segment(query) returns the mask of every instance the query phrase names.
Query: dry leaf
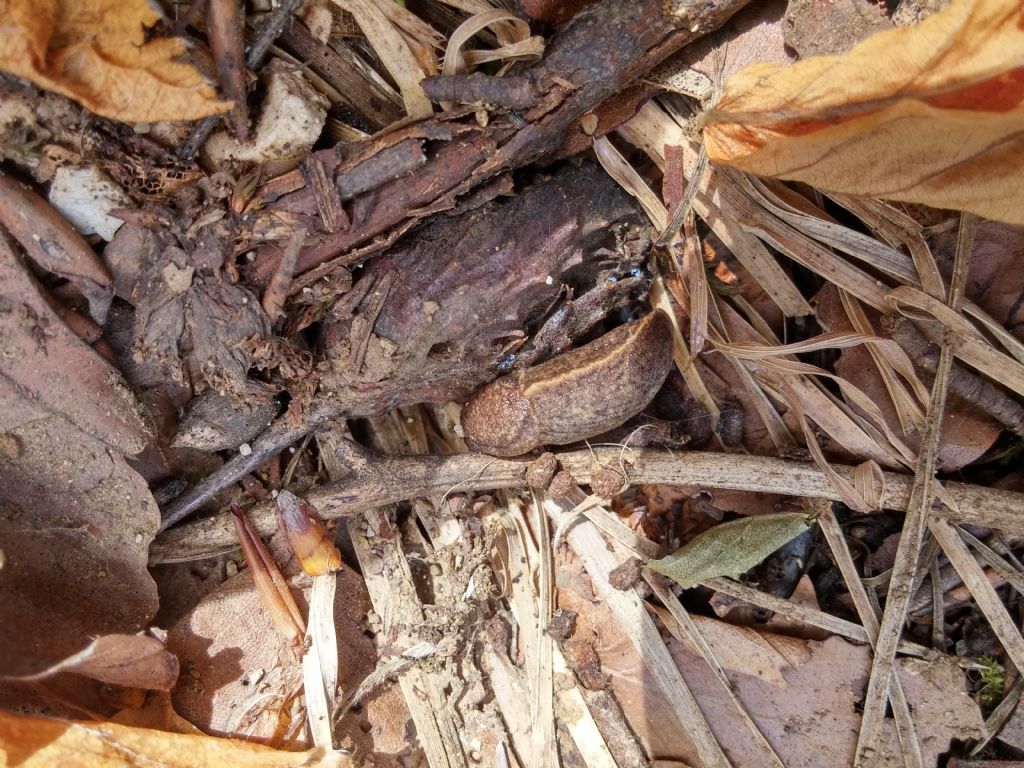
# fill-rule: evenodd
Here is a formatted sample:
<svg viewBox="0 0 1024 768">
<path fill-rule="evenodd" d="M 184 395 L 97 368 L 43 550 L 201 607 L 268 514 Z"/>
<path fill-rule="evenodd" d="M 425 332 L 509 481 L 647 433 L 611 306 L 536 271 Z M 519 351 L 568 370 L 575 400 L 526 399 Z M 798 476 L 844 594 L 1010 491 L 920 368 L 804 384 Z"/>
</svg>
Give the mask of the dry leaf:
<svg viewBox="0 0 1024 768">
<path fill-rule="evenodd" d="M 936 207 L 966 210 L 1001 222 L 1024 223 L 1024 189 L 1019 180 L 1020 157 L 1024 155 L 1024 76 L 1020 53 L 1024 48 L 1024 6 L 1013 0 L 959 0 L 918 25 L 875 34 L 843 56 L 812 58 L 787 68 L 759 63 L 730 78 L 705 132 L 705 145 L 711 160 L 757 174 L 804 181 L 822 189 L 923 203 Z"/>
<path fill-rule="evenodd" d="M 161 17 L 146 0 L 0 0 L 0 17 L 5 21 L 0 39 L 0 69 L 28 79 L 42 87 L 71 97 L 97 114 L 126 122 L 150 122 L 162 120 L 193 120 L 231 109 L 232 103 L 219 101 L 214 90 L 193 66 L 178 60 L 186 51 L 186 43 L 178 38 L 160 38 L 146 41 L 146 29 L 153 26 Z"/>
<path fill-rule="evenodd" d="M 115 634 L 97 638 L 84 649 L 35 674 L 16 679 L 25 681 L 43 679 L 67 672 L 79 674 L 110 684 L 129 687 L 162 690 L 167 691 L 173 687 L 177 679 L 179 667 L 176 657 L 167 651 L 159 640 L 151 636 Z"/>
<path fill-rule="evenodd" d="M 143 478 L 127 465 L 121 455 L 138 453 L 150 439 L 138 405 L 120 374 L 64 326 L 7 244 L 0 240 L 0 305 L 9 309 L 0 313 L 0 355 L 4 360 L 0 383 L 0 510 L 0 543 L 5 559 L 0 580 L 0 673 L 11 675 L 32 674 L 84 648 L 95 635 L 136 632 L 147 624 L 157 608 L 156 588 L 146 568 L 148 549 L 159 520 L 159 510 Z"/>
<path fill-rule="evenodd" d="M 756 565 L 809 527 L 807 515 L 802 513 L 786 513 L 739 519 L 721 524 L 699 535 L 668 557 L 648 562 L 648 568 L 671 578 L 685 588 L 717 576 L 738 576 Z"/>
<path fill-rule="evenodd" d="M 206 736 L 164 732 L 110 723 L 76 722 L 26 716 L 0 711 L 0 753 L 5 755 L 9 764 L 29 768 L 48 766 L 88 766 L 95 768 L 160 765 L 166 768 L 191 768 L 198 765 L 243 765 L 255 768 L 290 768 L 301 765 L 310 768 L 331 768 L 351 765 L 351 759 L 343 753 L 317 749 L 306 752 L 286 752 L 250 742 Z"/>
</svg>

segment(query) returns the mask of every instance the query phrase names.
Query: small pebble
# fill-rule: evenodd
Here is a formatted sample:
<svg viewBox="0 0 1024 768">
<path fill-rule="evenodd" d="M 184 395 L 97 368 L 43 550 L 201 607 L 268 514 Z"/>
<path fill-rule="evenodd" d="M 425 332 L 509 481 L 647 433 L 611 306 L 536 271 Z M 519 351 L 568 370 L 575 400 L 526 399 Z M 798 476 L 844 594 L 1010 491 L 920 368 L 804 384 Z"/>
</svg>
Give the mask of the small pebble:
<svg viewBox="0 0 1024 768">
<path fill-rule="evenodd" d="M 253 452 L 251 447 L 248 443 L 244 443 L 239 446 L 239 453 L 243 456 L 248 456 Z"/>
</svg>

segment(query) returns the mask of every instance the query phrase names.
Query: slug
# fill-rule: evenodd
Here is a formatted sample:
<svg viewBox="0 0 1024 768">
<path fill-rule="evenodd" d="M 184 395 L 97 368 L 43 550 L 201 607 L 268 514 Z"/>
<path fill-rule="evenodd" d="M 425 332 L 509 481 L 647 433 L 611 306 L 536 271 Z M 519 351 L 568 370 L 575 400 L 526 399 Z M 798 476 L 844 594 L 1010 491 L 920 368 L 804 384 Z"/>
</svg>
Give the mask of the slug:
<svg viewBox="0 0 1024 768">
<path fill-rule="evenodd" d="M 590 343 L 555 357 L 539 365 L 499 378 L 477 391 L 462 411 L 461 421 L 464 437 L 470 449 L 498 456 L 516 456 L 545 444 L 566 444 L 599 434 L 615 427 L 642 410 L 653 398 L 666 378 L 672 363 L 672 325 L 664 311 L 656 310 L 639 321 L 619 327 Z"/>
</svg>

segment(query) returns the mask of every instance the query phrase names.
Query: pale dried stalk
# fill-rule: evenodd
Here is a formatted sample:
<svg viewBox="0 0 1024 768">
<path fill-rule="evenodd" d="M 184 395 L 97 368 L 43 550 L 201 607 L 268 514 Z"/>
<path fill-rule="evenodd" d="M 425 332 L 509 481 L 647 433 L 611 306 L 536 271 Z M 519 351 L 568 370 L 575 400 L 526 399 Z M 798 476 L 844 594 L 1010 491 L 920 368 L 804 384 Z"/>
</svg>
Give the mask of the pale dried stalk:
<svg viewBox="0 0 1024 768">
<path fill-rule="evenodd" d="M 303 677 L 309 730 L 315 746 L 333 749 L 333 706 L 337 692 L 338 662 L 338 644 L 334 621 L 334 603 L 336 588 L 336 576 L 332 573 L 314 577 L 309 604 L 308 638 L 309 648 L 303 659 Z"/>
<path fill-rule="evenodd" d="M 909 379 L 904 383 L 897 374 L 899 360 L 890 360 L 888 356 L 874 345 L 869 344 L 866 348 L 876 366 L 892 402 L 904 434 L 923 428 L 925 419 L 923 411 L 919 404 L 926 405 L 928 400 L 928 392 L 917 376 L 912 364 L 909 369 Z M 838 292 L 843 306 L 848 318 L 856 331 L 865 335 L 874 335 L 874 330 L 862 308 L 855 298 L 840 288 Z M 907 355 L 900 349 L 903 359 Z M 908 391 L 907 384 L 914 392 Z"/>
<path fill-rule="evenodd" d="M 374 609 L 386 621 L 385 632 L 390 631 L 391 622 L 412 622 L 413 626 L 423 621 L 422 607 L 416 593 L 408 563 L 397 537 L 389 540 L 378 536 L 371 545 L 357 521 L 349 521 L 349 532 Z M 441 681 L 436 675 L 412 665 L 399 678 L 399 684 L 417 730 L 417 734 L 431 768 L 453 768 L 464 764 L 458 731 L 450 715 Z M 339 460 L 335 447 L 347 437 L 336 429 L 317 435 L 325 467 L 330 477 L 342 477 L 350 470 Z"/>
<path fill-rule="evenodd" d="M 702 764 L 708 768 L 724 768 L 730 765 L 689 689 L 683 680 L 656 627 L 635 590 L 619 591 L 608 583 L 609 572 L 619 565 L 617 558 L 607 548 L 598 530 L 587 520 L 570 527 L 565 537 L 573 550 L 581 559 L 598 596 L 604 601 L 633 645 L 649 671 L 653 682 L 679 717 L 679 724 L 693 740 Z M 549 500 L 544 506 L 558 527 L 565 515 L 574 516 L 569 510 Z"/>
<path fill-rule="evenodd" d="M 919 568 L 918 558 L 934 497 L 935 473 L 949 378 L 953 362 L 953 349 L 948 338 L 942 344 L 917 465 L 913 491 L 898 546 L 869 679 L 855 761 L 857 767 L 873 764 L 884 723 L 884 715 L 894 669 L 895 656 L 900 635 L 911 599 L 914 577 Z M 975 218 L 965 213 L 961 218 L 961 231 L 947 303 L 952 312 L 956 312 L 962 297 L 970 258 Z"/>
<path fill-rule="evenodd" d="M 876 606 L 871 603 L 849 551 L 844 534 L 832 511 L 832 505 L 828 502 L 817 518 L 818 522 L 846 584 L 859 616 L 873 647 L 877 643 L 879 624 Z M 905 764 L 910 768 L 923 768 L 924 761 L 909 707 L 898 674 L 893 674 L 889 692 Z"/>
<path fill-rule="evenodd" d="M 677 624 L 683 639 L 690 643 L 709 666 L 723 687 L 739 713 L 741 720 L 750 732 L 755 742 L 760 747 L 763 760 L 757 760 L 758 765 L 768 765 L 785 768 L 784 763 L 752 719 L 741 702 L 716 655 L 689 614 L 675 595 L 665 588 L 662 580 L 645 569 L 644 576 L 645 580 Z"/>
<path fill-rule="evenodd" d="M 352 15 L 372 47 L 399 87 L 407 115 L 411 118 L 427 118 L 433 113 L 433 106 L 419 83 L 426 75 L 401 33 L 373 0 L 333 0 L 338 6 Z"/>
</svg>

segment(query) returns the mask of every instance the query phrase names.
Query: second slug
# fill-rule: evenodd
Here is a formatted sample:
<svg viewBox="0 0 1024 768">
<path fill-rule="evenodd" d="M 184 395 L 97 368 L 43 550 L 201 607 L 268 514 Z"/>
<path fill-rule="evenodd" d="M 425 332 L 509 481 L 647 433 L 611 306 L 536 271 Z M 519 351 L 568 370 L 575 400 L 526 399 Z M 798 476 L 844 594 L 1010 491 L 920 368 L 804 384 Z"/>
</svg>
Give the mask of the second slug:
<svg viewBox="0 0 1024 768">
<path fill-rule="evenodd" d="M 656 310 L 639 321 L 619 327 L 590 343 L 533 367 L 497 379 L 478 391 L 462 411 L 461 421 L 466 443 L 471 449 L 497 456 L 515 456 L 545 444 L 566 444 L 587 438 L 612 429 L 639 412 L 651 401 L 666 378 L 672 363 L 672 325 L 664 311 Z"/>
</svg>

